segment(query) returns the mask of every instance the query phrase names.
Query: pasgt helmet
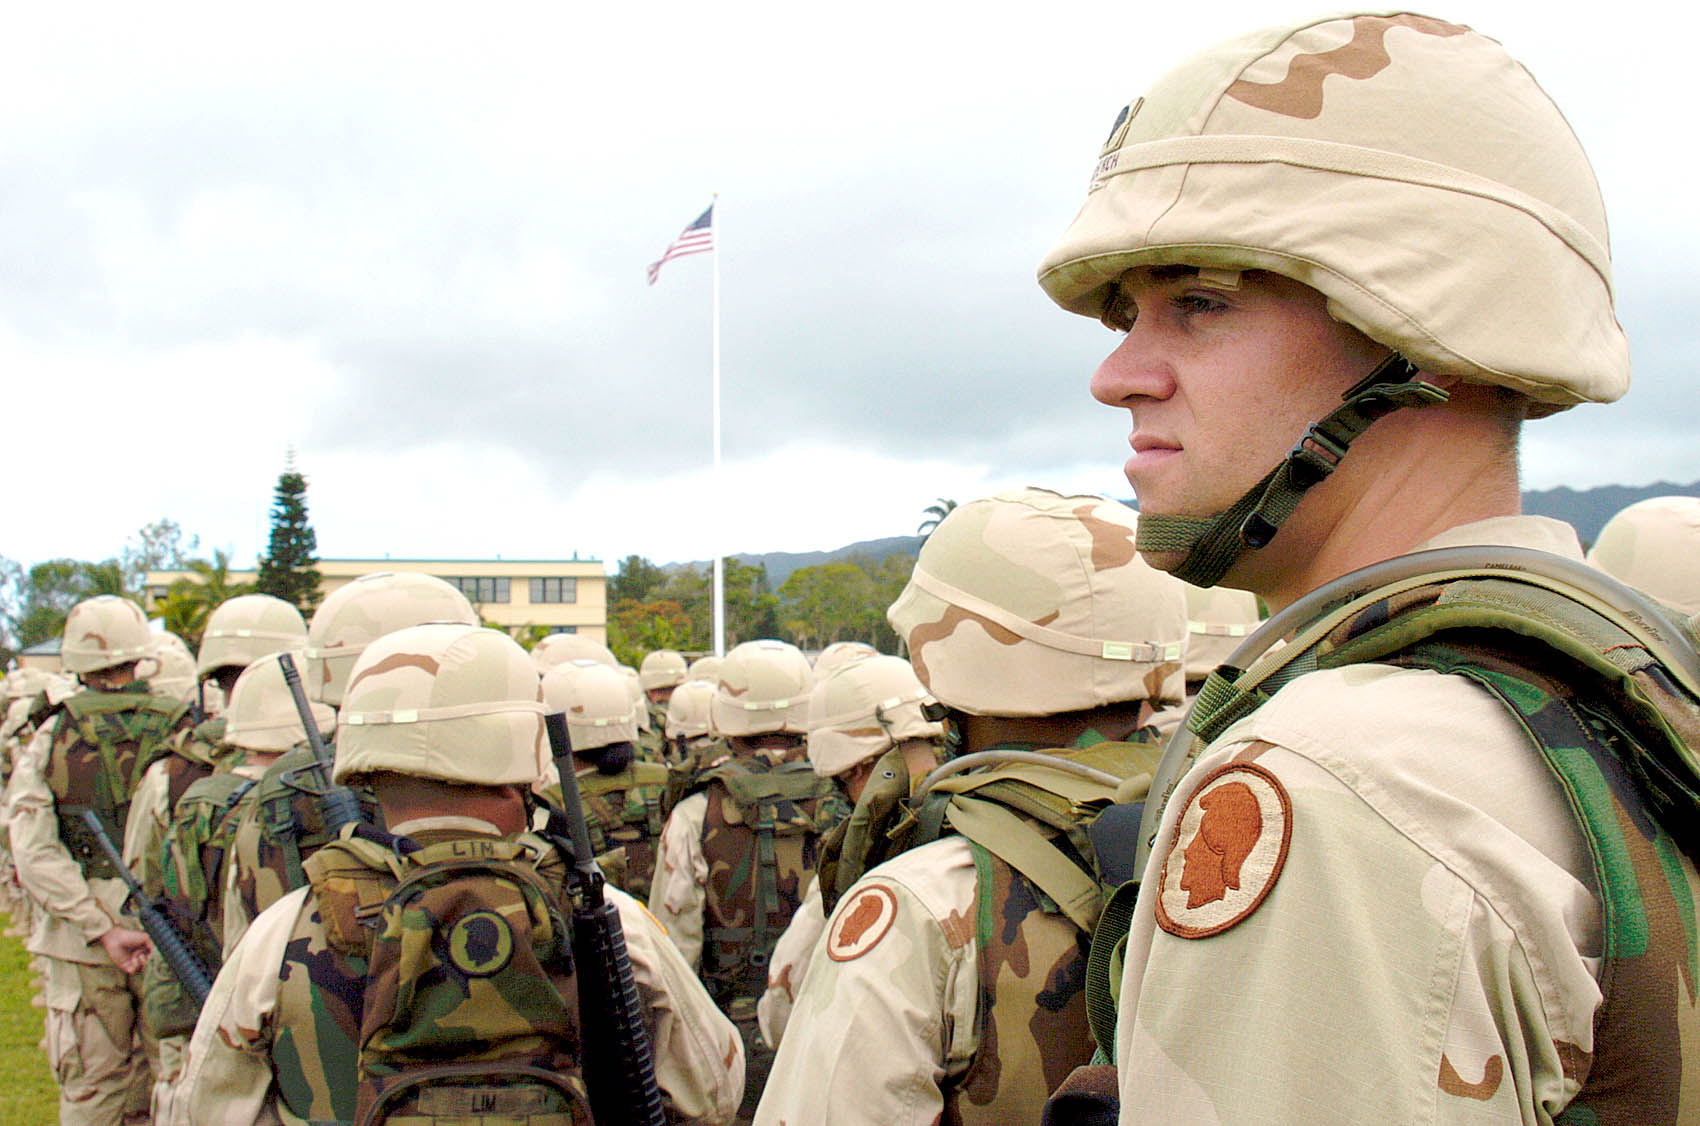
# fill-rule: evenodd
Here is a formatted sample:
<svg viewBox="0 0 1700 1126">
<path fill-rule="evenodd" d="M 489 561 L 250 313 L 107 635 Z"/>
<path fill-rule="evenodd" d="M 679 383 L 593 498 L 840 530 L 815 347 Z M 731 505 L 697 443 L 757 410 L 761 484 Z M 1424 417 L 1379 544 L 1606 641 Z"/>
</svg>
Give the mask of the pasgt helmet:
<svg viewBox="0 0 1700 1126">
<path fill-rule="evenodd" d="M 876 757 L 905 740 L 943 738 L 943 725 L 927 719 L 922 708 L 933 699 L 907 661 L 897 657 L 876 655 L 841 665 L 816 683 L 811 695 L 808 716 L 807 755 L 817 774 L 831 777 Z"/>
<path fill-rule="evenodd" d="M 186 703 L 195 699 L 198 680 L 195 658 L 182 638 L 168 631 L 155 634 L 148 653 L 138 671 L 148 682 L 150 690 L 158 694 L 177 698 Z"/>
<path fill-rule="evenodd" d="M 646 691 L 678 685 L 686 678 L 687 665 L 682 655 L 676 651 L 664 649 L 650 652 L 643 657 L 639 670 L 641 686 Z"/>
<path fill-rule="evenodd" d="M 779 640 L 756 640 L 737 645 L 724 657 L 710 709 L 715 730 L 726 736 L 750 736 L 773 733 L 805 733 L 808 703 L 813 681 L 808 661 L 795 646 Z"/>
<path fill-rule="evenodd" d="M 542 676 L 542 688 L 548 712 L 564 712 L 574 752 L 583 752 L 616 743 L 636 741 L 637 735 L 637 715 L 642 709 L 631 700 L 626 677 L 617 670 L 593 661 L 582 666 L 569 663 L 557 666 Z"/>
<path fill-rule="evenodd" d="M 531 655 L 540 675 L 566 661 L 578 659 L 589 659 L 612 668 L 619 666 L 619 661 L 606 646 L 587 636 L 571 633 L 555 633 L 542 639 L 532 648 Z"/>
<path fill-rule="evenodd" d="M 860 641 L 839 641 L 826 646 L 816 657 L 813 664 L 813 672 L 817 682 L 823 680 L 839 667 L 850 662 L 878 655 L 878 651 L 872 646 Z"/>
<path fill-rule="evenodd" d="M 475 785 L 531 785 L 543 777 L 548 755 L 542 721 L 544 706 L 539 679 L 527 653 L 503 631 L 460 624 L 430 624 L 410 627 L 387 634 L 365 647 L 350 674 L 339 719 L 334 778 L 340 784 L 380 771 Z"/>
<path fill-rule="evenodd" d="M 1030 487 L 960 505 L 941 521 L 922 546 L 910 581 L 886 615 L 906 644 L 919 680 L 944 704 L 970 714 L 1012 716 L 1050 715 L 1124 701 L 1149 700 L 1158 706 L 1181 702 L 1187 616 L 1183 584 L 1144 563 L 1135 552 L 1136 514 L 1126 506 L 1098 496 L 1067 496 Z"/>
<path fill-rule="evenodd" d="M 234 666 L 245 668 L 260 657 L 286 649 L 298 649 L 306 644 L 308 628 L 298 608 L 282 599 L 267 594 L 248 594 L 227 600 L 214 609 L 208 618 L 195 669 L 202 677 L 221 667 Z"/>
<path fill-rule="evenodd" d="M 304 686 L 309 698 L 339 707 L 353 666 L 367 645 L 390 632 L 427 622 L 452 622 L 474 626 L 480 623 L 476 612 L 463 593 L 444 580 L 425 574 L 402 572 L 377 572 L 355 579 L 329 595 L 314 614 L 307 632 Z"/>
<path fill-rule="evenodd" d="M 1587 556 L 1587 562 L 1657 600 L 1681 611 L 1683 616 L 1700 614 L 1700 496 L 1668 496 L 1647 499 L 1626 507 L 1607 522 Z"/>
<path fill-rule="evenodd" d="M 646 732 L 651 729 L 647 696 L 641 682 L 641 675 L 638 670 L 624 665 L 618 665 L 617 669 L 624 679 L 628 694 L 637 711 L 637 724 L 640 731 Z"/>
<path fill-rule="evenodd" d="M 705 680 L 688 680 L 678 686 L 668 701 L 665 734 L 668 739 L 703 737 L 712 734 L 711 715 L 711 704 L 716 688 L 715 683 Z"/>
<path fill-rule="evenodd" d="M 236 747 L 263 752 L 282 752 L 307 741 L 307 735 L 275 653 L 256 659 L 246 667 L 236 681 L 226 708 L 225 741 Z M 334 709 L 321 702 L 312 702 L 309 709 L 323 740 L 330 741 L 336 721 Z M 290 654 L 298 666 L 305 658 L 301 651 Z"/>
<path fill-rule="evenodd" d="M 1237 285 L 1239 272 L 1256 269 L 1287 276 L 1324 294 L 1331 314 L 1397 354 L 1314 428 L 1324 440 L 1303 442 L 1240 502 L 1211 519 L 1147 513 L 1140 549 L 1187 554 L 1175 574 L 1212 587 L 1242 551 L 1267 544 L 1306 489 L 1325 478 L 1359 432 L 1391 409 L 1445 399 L 1407 367 L 1511 389 L 1528 398 L 1532 416 L 1622 396 L 1630 380 L 1627 341 L 1615 317 L 1606 215 L 1592 168 L 1563 115 L 1527 72 L 1499 44 L 1462 26 L 1408 13 L 1339 15 L 1261 31 L 1219 44 L 1180 64 L 1120 111 L 1097 159 L 1085 203 L 1038 269 L 1040 283 L 1059 306 L 1091 317 L 1105 315 L 1122 273 L 1137 266 L 1195 266 L 1210 284 Z"/>
<path fill-rule="evenodd" d="M 722 656 L 706 655 L 691 662 L 687 669 L 686 681 L 705 681 L 711 684 L 717 683 L 719 670 L 724 660 Z"/>
<path fill-rule="evenodd" d="M 62 634 L 60 657 L 65 670 L 75 673 L 91 673 L 138 660 L 147 655 L 153 642 L 153 635 L 141 607 L 128 599 L 112 595 L 101 595 L 77 603 L 68 614 Z"/>
</svg>

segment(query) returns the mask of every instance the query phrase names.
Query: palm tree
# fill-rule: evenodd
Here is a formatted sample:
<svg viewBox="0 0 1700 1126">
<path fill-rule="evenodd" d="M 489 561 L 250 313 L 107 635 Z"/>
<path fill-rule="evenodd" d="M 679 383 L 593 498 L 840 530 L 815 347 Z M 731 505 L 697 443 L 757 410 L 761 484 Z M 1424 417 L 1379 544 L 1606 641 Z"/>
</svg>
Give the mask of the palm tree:
<svg viewBox="0 0 1700 1126">
<path fill-rule="evenodd" d="M 926 517 L 917 528 L 917 533 L 924 536 L 930 534 L 944 518 L 948 516 L 957 506 L 955 499 L 937 498 L 937 503 L 929 506 L 923 510 Z"/>
<path fill-rule="evenodd" d="M 191 574 L 175 581 L 156 606 L 156 614 L 161 618 L 164 628 L 181 637 L 194 649 L 198 649 L 210 612 L 229 599 L 254 592 L 253 584 L 232 582 L 230 576 L 231 555 L 222 549 L 215 549 L 213 562 L 195 558 L 186 562 L 186 568 Z"/>
</svg>

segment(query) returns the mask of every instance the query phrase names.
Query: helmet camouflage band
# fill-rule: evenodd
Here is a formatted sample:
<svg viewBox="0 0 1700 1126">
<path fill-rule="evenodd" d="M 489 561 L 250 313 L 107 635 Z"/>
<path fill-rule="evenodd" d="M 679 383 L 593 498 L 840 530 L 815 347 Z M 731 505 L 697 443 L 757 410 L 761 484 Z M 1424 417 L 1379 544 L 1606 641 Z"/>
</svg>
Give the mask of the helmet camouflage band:
<svg viewBox="0 0 1700 1126">
<path fill-rule="evenodd" d="M 459 624 L 432 624 L 404 628 L 370 643 L 355 664 L 348 681 L 337 740 L 334 780 L 342 784 L 382 770 L 423 778 L 488 786 L 511 784 L 528 786 L 542 778 L 548 758 L 542 720 L 544 706 L 538 677 L 527 653 L 503 631 Z"/>
<path fill-rule="evenodd" d="M 73 673 L 90 673 L 135 661 L 147 655 L 153 642 L 153 635 L 141 607 L 127 599 L 112 595 L 101 595 L 77 603 L 68 614 L 62 634 L 60 656 L 63 667 Z"/>
<path fill-rule="evenodd" d="M 646 654 L 641 661 L 639 673 L 642 688 L 646 691 L 679 685 L 684 679 L 687 671 L 687 665 L 682 655 L 672 650 L 658 650 Z"/>
<path fill-rule="evenodd" d="M 195 659 L 184 640 L 171 632 L 162 632 L 154 636 L 147 655 L 138 669 L 139 675 L 148 680 L 151 691 L 187 702 L 195 699 L 198 680 Z"/>
<path fill-rule="evenodd" d="M 715 690 L 715 683 L 705 680 L 687 680 L 678 687 L 668 701 L 665 734 L 668 739 L 701 737 L 711 734 L 711 703 Z"/>
<path fill-rule="evenodd" d="M 531 657 L 540 675 L 567 661 L 579 659 L 589 659 L 610 667 L 618 667 L 619 661 L 606 646 L 586 636 L 572 633 L 556 633 L 543 638 L 532 648 Z"/>
<path fill-rule="evenodd" d="M 1331 314 L 1428 371 L 1511 388 L 1535 400 L 1534 414 L 1621 397 L 1629 380 L 1628 345 L 1615 318 L 1605 209 L 1590 164 L 1564 117 L 1535 81 L 1499 44 L 1462 26 L 1404 13 L 1340 16 L 1253 33 L 1218 45 L 1181 64 L 1121 111 L 1101 151 L 1083 207 L 1039 268 L 1040 283 L 1059 306 L 1100 317 L 1121 273 L 1133 267 L 1176 263 L 1224 271 L 1262 269 L 1285 275 L 1325 294 Z"/>
<path fill-rule="evenodd" d="M 879 756 L 901 741 L 913 739 L 942 739 L 943 725 L 927 720 L 921 707 L 933 700 L 907 661 L 897 657 L 874 655 L 842 664 L 817 683 L 811 695 L 808 716 L 808 757 L 817 774 L 830 777 Z"/>
<path fill-rule="evenodd" d="M 574 751 L 581 752 L 621 742 L 635 742 L 637 738 L 637 713 L 643 710 L 631 700 L 627 678 L 620 672 L 593 661 L 582 666 L 571 663 L 556 666 L 542 676 L 542 688 L 547 711 L 564 713 Z"/>
<path fill-rule="evenodd" d="M 1587 556 L 1587 561 L 1620 581 L 1687 615 L 1700 614 L 1700 496 L 1667 496 L 1645 500 L 1626 507 L 1607 522 Z"/>
<path fill-rule="evenodd" d="M 778 640 L 760 640 L 740 643 L 727 654 L 721 666 L 710 708 L 715 731 L 726 736 L 749 736 L 780 732 L 802 734 L 806 731 L 808 703 L 814 680 L 807 660 L 795 646 Z"/>
<path fill-rule="evenodd" d="M 315 612 L 307 632 L 305 687 L 309 699 L 340 706 L 351 670 L 365 647 L 384 635 L 411 626 L 432 622 L 452 622 L 475 626 L 479 624 L 477 613 L 461 591 L 442 579 L 430 575 L 402 572 L 375 572 L 354 580 L 330 594 Z"/>
<path fill-rule="evenodd" d="M 282 599 L 267 594 L 249 594 L 230 599 L 220 604 L 209 616 L 198 656 L 196 670 L 202 677 L 219 668 L 232 665 L 244 668 L 259 658 L 285 649 L 298 649 L 306 643 L 307 625 L 298 609 Z"/>
<path fill-rule="evenodd" d="M 1185 655 L 1185 676 L 1188 681 L 1202 680 L 1227 658 L 1260 623 L 1257 597 L 1250 592 L 1221 587 L 1203 588 L 1187 584 L 1185 588 L 1189 634 Z"/>
<path fill-rule="evenodd" d="M 817 656 L 813 665 L 813 671 L 817 682 L 824 679 L 842 665 L 868 657 L 878 655 L 878 651 L 872 646 L 860 641 L 839 641 L 826 646 Z"/>
<path fill-rule="evenodd" d="M 717 683 L 719 670 L 724 660 L 723 656 L 707 655 L 692 661 L 687 669 L 686 681 L 705 681 L 712 685 Z"/>
<path fill-rule="evenodd" d="M 247 666 L 236 681 L 225 711 L 226 724 L 225 741 L 235 747 L 262 752 L 282 752 L 307 741 L 307 736 L 277 658 L 278 654 L 269 654 L 258 658 Z M 337 719 L 333 709 L 321 701 L 309 705 L 314 723 L 328 742 Z M 291 658 L 298 666 L 305 657 L 297 650 Z"/>
<path fill-rule="evenodd" d="M 1124 505 L 1097 496 L 1066 496 L 1030 487 L 960 505 L 938 525 L 922 547 L 911 580 L 887 613 L 888 621 L 906 641 L 916 675 L 942 703 L 969 714 L 1012 716 L 1046 715 L 1147 698 L 1158 706 L 1182 701 L 1182 666 L 1187 618 L 1183 584 L 1145 564 L 1134 552 L 1136 514 Z"/>
</svg>

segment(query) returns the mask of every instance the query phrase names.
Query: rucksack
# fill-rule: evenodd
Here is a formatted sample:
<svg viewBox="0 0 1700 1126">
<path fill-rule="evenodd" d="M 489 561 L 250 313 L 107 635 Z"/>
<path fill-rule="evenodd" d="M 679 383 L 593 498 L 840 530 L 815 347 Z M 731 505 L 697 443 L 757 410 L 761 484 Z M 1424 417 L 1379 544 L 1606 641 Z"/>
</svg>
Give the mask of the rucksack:
<svg viewBox="0 0 1700 1126">
<path fill-rule="evenodd" d="M 807 872 L 812 872 L 818 839 L 848 813 L 831 779 L 820 777 L 805 760 L 770 766 L 760 757 L 731 759 L 704 773 L 700 783 L 708 792 L 710 808 L 704 829 L 704 854 L 710 869 L 710 908 L 705 919 L 701 975 L 712 996 L 723 1005 L 734 999 L 759 997 L 766 986 L 766 968 L 773 949 L 799 904 Z M 748 926 L 722 925 L 715 918 L 733 913 L 721 909 L 733 904 L 748 904 Z M 747 826 L 752 834 L 747 844 L 731 842 L 717 854 L 720 835 L 730 828 Z"/>
<path fill-rule="evenodd" d="M 343 953 L 365 960 L 366 975 L 359 1016 L 357 1124 L 475 1126 L 498 1121 L 533 1126 L 576 1126 L 593 1122 L 581 1071 L 581 1041 L 569 911 L 564 909 L 567 869 L 560 846 L 530 833 L 514 838 L 456 837 L 405 851 L 347 831 L 305 862 L 330 943 Z"/>
<path fill-rule="evenodd" d="M 1376 662 L 1465 676 L 1497 700 L 1535 745 L 1562 786 L 1594 860 L 1601 905 L 1605 963 L 1598 978 L 1609 999 L 1615 981 L 1700 979 L 1700 956 L 1693 939 L 1694 912 L 1677 856 L 1700 856 L 1700 658 L 1681 618 L 1590 567 L 1547 553 L 1502 547 L 1444 549 L 1407 555 L 1349 574 L 1301 599 L 1265 623 L 1204 685 L 1185 728 L 1173 739 L 1158 770 L 1139 836 L 1141 871 L 1163 806 L 1196 756 L 1236 721 L 1253 713 L 1286 683 L 1308 671 Z M 1094 936 L 1087 985 L 1094 1032 L 1102 1053 L 1113 1047 L 1121 963 L 1138 885 L 1118 888 Z M 1590 1079 L 1637 1052 L 1634 1016 L 1602 1002 Z M 1689 905 L 1685 936 L 1650 935 L 1645 903 L 1649 894 Z M 1591 1089 L 1585 1086 L 1566 1113 L 1589 1114 Z M 1639 834 L 1645 847 L 1628 848 L 1629 833 Z"/>
</svg>

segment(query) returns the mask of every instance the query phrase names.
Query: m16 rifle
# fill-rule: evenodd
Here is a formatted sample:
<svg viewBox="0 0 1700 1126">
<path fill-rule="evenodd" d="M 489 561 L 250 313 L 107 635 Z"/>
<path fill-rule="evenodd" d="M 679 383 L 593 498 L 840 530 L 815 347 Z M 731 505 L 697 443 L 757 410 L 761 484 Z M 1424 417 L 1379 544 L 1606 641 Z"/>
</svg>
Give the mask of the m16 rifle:
<svg viewBox="0 0 1700 1126">
<path fill-rule="evenodd" d="M 146 896 L 142 887 L 125 864 L 95 810 L 83 810 L 81 818 L 117 873 L 127 886 L 138 919 L 143 929 L 189 995 L 197 1009 L 204 1005 L 212 985 L 212 975 L 158 906 Z"/>
<path fill-rule="evenodd" d="M 546 731 L 561 780 L 562 811 L 572 846 L 578 892 L 573 912 L 573 951 L 579 974 L 581 1032 L 585 1049 L 584 1071 L 595 1121 L 661 1126 L 666 1122 L 654 1070 L 653 1052 L 634 978 L 616 905 L 605 898 L 604 877 L 595 863 L 576 777 L 576 767 L 564 714 L 558 712 L 545 715 Z"/>
<path fill-rule="evenodd" d="M 346 825 L 363 821 L 358 799 L 350 788 L 333 784 L 333 759 L 322 739 L 291 655 L 286 652 L 278 654 L 277 660 L 301 720 L 308 744 L 323 779 L 322 787 L 316 791 L 320 801 L 325 829 L 333 837 Z"/>
</svg>

